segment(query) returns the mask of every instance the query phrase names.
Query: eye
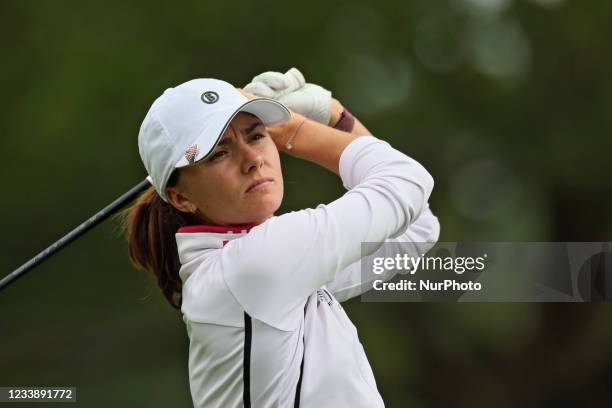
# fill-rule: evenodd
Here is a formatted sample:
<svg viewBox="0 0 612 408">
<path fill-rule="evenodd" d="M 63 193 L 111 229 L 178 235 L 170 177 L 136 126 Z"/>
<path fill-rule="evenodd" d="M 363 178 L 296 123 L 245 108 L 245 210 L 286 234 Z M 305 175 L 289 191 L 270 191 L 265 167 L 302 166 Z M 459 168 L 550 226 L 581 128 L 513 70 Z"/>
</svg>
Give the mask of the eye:
<svg viewBox="0 0 612 408">
<path fill-rule="evenodd" d="M 267 137 L 263 134 L 260 133 L 256 134 L 255 134 L 251 136 L 251 140 L 256 140 L 254 141 Z"/>
<path fill-rule="evenodd" d="M 219 151 L 210 157 L 209 161 L 214 161 L 224 156 L 227 152 L 222 150 L 220 151 Z"/>
</svg>

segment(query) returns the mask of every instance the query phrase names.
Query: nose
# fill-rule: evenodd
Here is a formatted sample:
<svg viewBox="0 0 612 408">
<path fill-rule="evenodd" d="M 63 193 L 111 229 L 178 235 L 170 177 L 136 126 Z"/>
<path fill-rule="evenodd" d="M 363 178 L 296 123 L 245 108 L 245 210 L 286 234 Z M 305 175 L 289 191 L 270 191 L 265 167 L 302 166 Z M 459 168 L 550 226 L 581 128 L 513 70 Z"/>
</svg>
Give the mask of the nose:
<svg viewBox="0 0 612 408">
<path fill-rule="evenodd" d="M 264 162 L 263 157 L 261 153 L 258 149 L 254 148 L 247 144 L 242 145 L 242 169 L 245 174 L 256 171 L 262 167 Z"/>
</svg>

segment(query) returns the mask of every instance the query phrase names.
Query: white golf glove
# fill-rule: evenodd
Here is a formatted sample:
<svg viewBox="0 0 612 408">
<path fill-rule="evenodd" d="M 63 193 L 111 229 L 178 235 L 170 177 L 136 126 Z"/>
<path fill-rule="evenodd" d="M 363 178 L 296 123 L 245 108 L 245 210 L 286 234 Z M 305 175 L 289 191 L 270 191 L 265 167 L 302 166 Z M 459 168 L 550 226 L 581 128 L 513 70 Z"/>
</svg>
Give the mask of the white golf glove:
<svg viewBox="0 0 612 408">
<path fill-rule="evenodd" d="M 285 74 L 278 72 L 268 71 L 254 77 L 252 81 L 243 88 L 246 91 L 260 97 L 266 97 L 274 99 L 280 102 L 292 110 L 311 119 L 326 125 L 328 125 L 331 117 L 331 92 L 324 88 L 315 84 L 306 83 L 304 77 L 300 71 L 295 68 L 291 68 Z"/>
</svg>

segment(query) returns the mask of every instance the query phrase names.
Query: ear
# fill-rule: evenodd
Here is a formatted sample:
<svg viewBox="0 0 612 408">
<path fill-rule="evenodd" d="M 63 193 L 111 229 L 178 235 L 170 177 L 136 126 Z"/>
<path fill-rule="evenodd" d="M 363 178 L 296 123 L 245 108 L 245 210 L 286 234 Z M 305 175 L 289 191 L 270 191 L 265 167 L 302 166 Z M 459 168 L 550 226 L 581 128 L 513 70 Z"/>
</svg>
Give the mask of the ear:
<svg viewBox="0 0 612 408">
<path fill-rule="evenodd" d="M 166 191 L 166 195 L 169 203 L 178 210 L 183 212 L 190 213 L 197 213 L 197 206 L 185 195 L 179 191 L 177 187 L 167 187 Z"/>
</svg>

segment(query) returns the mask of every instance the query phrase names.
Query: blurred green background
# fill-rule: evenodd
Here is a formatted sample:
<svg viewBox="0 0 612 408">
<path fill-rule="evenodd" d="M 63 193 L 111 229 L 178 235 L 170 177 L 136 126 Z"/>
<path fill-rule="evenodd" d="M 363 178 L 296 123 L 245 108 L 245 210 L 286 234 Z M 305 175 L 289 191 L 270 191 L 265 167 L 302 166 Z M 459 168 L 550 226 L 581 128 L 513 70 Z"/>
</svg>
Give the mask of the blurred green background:
<svg viewBox="0 0 612 408">
<path fill-rule="evenodd" d="M 137 149 L 137 131 L 152 101 L 166 88 L 196 77 L 217 77 L 241 87 L 260 72 L 298 67 L 309 81 L 328 87 L 373 133 L 425 164 L 437 182 L 429 204 L 442 223 L 441 241 L 612 241 L 611 131 L 612 127 L 612 46 L 612 1 L 508 0 L 299 2 L 127 1 L 86 2 L 82 1 L 4 0 L 0 4 L 0 121 L 3 187 L 0 224 L 2 235 L 0 266 L 4 276 L 144 178 L 145 174 Z M 490 406 L 610 406 L 612 402 L 612 309 L 607 304 L 447 304 L 363 303 L 357 298 L 346 303 L 346 309 L 358 329 L 387 407 Z M 0 294 L 0 386 L 77 386 L 78 407 L 190 407 L 187 371 L 187 339 L 181 315 L 166 305 L 152 278 L 132 267 L 116 223 L 106 222 Z M 344 192 L 338 178 L 311 164 L 284 157 L 285 199 L 281 212 L 329 202 Z"/>
</svg>

